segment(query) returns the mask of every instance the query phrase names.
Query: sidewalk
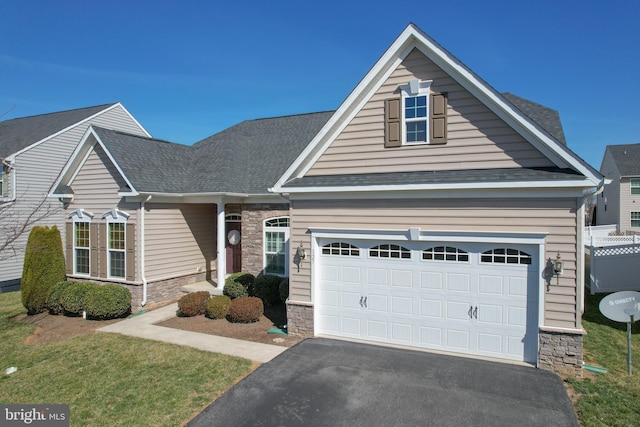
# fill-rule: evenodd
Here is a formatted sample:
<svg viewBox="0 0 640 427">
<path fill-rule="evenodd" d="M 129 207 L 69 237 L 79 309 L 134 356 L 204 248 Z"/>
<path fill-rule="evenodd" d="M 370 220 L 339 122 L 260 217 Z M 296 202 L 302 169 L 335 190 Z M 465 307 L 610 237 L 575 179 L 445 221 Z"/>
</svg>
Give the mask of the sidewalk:
<svg viewBox="0 0 640 427">
<path fill-rule="evenodd" d="M 288 348 L 284 347 L 259 343 L 169 328 L 155 325 L 155 324 L 176 316 L 177 302 L 170 305 L 125 319 L 97 330 L 99 332 L 109 332 L 192 347 L 202 350 L 240 357 L 263 363 L 268 362 Z"/>
</svg>

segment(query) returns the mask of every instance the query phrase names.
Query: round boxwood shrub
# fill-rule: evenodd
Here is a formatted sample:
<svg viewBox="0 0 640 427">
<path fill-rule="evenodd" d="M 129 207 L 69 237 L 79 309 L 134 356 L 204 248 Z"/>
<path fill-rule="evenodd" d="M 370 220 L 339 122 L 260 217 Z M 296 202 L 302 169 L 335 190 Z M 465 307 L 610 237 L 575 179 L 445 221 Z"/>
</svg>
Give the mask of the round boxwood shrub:
<svg viewBox="0 0 640 427">
<path fill-rule="evenodd" d="M 223 294 L 227 296 L 231 299 L 234 299 L 242 297 L 247 297 L 248 295 L 247 289 L 240 283 L 236 281 L 225 282 L 225 286 L 223 290 Z"/>
<path fill-rule="evenodd" d="M 280 300 L 284 303 L 288 299 L 289 295 L 289 279 L 287 278 L 283 278 L 285 279 L 282 279 L 279 285 L 279 290 Z"/>
<path fill-rule="evenodd" d="M 37 314 L 47 309 L 47 298 L 51 288 L 57 283 L 65 279 L 65 266 L 63 248 L 60 233 L 56 226 L 46 227 L 36 226 L 31 230 L 26 244 L 21 285 L 21 297 L 23 305 L 27 310 L 29 314 Z"/>
<path fill-rule="evenodd" d="M 180 315 L 184 317 L 191 317 L 203 314 L 206 312 L 207 303 L 211 296 L 208 291 L 199 291 L 195 292 L 189 293 L 179 299 L 178 304 Z"/>
<path fill-rule="evenodd" d="M 105 320 L 124 317 L 131 312 L 131 294 L 129 290 L 121 286 L 113 284 L 108 284 L 89 289 L 85 295 L 85 309 L 87 318 L 101 320 Z"/>
<path fill-rule="evenodd" d="M 85 308 L 85 296 L 90 290 L 99 286 L 97 284 L 89 282 L 74 282 L 68 286 L 61 292 L 60 299 L 60 303 L 63 309 L 63 314 L 70 316 L 81 316 Z"/>
<path fill-rule="evenodd" d="M 229 309 L 231 303 L 231 299 L 227 296 L 223 295 L 218 295 L 213 297 L 207 302 L 206 317 L 213 319 L 223 319 L 228 315 Z"/>
<path fill-rule="evenodd" d="M 70 286 L 74 285 L 74 282 L 68 281 L 61 281 L 56 284 L 51 288 L 47 298 L 47 307 L 50 314 L 55 315 L 59 315 L 63 313 L 63 308 L 60 301 L 61 296 L 63 291 Z"/>
<path fill-rule="evenodd" d="M 255 296 L 261 299 L 265 305 L 276 304 L 280 302 L 280 295 L 279 288 L 282 278 L 275 275 L 265 274 L 267 275 L 261 275 L 256 278 L 254 284 L 254 288 Z"/>
<path fill-rule="evenodd" d="M 254 297 L 240 297 L 231 301 L 227 318 L 230 322 L 241 323 L 251 323 L 259 321 L 264 312 L 264 306 L 261 299 Z"/>
<path fill-rule="evenodd" d="M 233 273 L 233 274 L 229 275 L 225 281 L 225 286 L 232 282 L 237 282 L 243 285 L 247 292 L 249 296 L 253 296 L 253 285 L 255 280 L 255 276 L 249 273 L 243 272 Z"/>
</svg>

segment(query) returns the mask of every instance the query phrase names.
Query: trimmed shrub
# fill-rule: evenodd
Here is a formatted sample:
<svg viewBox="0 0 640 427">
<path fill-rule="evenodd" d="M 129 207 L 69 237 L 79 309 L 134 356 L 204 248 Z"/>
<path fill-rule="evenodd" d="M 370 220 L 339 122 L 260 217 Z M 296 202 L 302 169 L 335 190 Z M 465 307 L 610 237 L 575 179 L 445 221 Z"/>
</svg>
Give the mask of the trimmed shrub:
<svg viewBox="0 0 640 427">
<path fill-rule="evenodd" d="M 227 296 L 223 295 L 214 296 L 208 301 L 205 315 L 209 318 L 214 319 L 223 319 L 228 315 L 229 309 L 231 303 L 231 299 Z"/>
<path fill-rule="evenodd" d="M 51 287 L 50 291 L 47 298 L 47 307 L 50 314 L 54 315 L 58 315 L 63 314 L 63 308 L 61 304 L 60 300 L 62 293 L 67 287 L 71 286 L 76 282 L 63 281 L 58 283 Z"/>
<path fill-rule="evenodd" d="M 239 273 L 234 273 L 228 276 L 225 282 L 225 286 L 232 282 L 237 282 L 243 285 L 247 292 L 249 296 L 253 296 L 253 285 L 255 280 L 255 276 L 249 273 L 243 272 L 237 272 Z"/>
<path fill-rule="evenodd" d="M 22 302 L 29 314 L 37 314 L 47 309 L 47 298 L 52 287 L 65 279 L 65 266 L 63 248 L 60 233 L 56 226 L 50 227 L 35 226 L 30 232 L 26 245 L 21 286 L 21 294 Z"/>
<path fill-rule="evenodd" d="M 80 316 L 85 310 L 85 296 L 90 290 L 98 287 L 97 284 L 89 282 L 74 282 L 65 288 L 61 293 L 59 301 L 65 315 L 74 316 Z"/>
<path fill-rule="evenodd" d="M 88 318 L 100 320 L 105 320 L 123 317 L 127 315 L 131 312 L 131 294 L 129 290 L 121 286 L 113 284 L 108 284 L 89 289 L 85 295 L 85 310 Z"/>
<path fill-rule="evenodd" d="M 178 304 L 180 315 L 184 317 L 191 317 L 203 314 L 206 312 L 207 303 L 211 296 L 208 291 L 199 291 L 195 292 L 189 293 L 179 299 Z"/>
<path fill-rule="evenodd" d="M 223 290 L 223 294 L 231 299 L 234 299 L 242 297 L 247 297 L 248 295 L 247 289 L 240 283 L 236 281 L 225 282 L 225 286 Z"/>
<path fill-rule="evenodd" d="M 227 318 L 230 322 L 241 323 L 251 323 L 259 321 L 264 312 L 264 306 L 262 300 L 256 297 L 240 297 L 231 301 Z"/>
<path fill-rule="evenodd" d="M 289 295 L 289 278 L 285 278 L 283 279 L 282 279 L 279 285 L 279 290 L 280 300 L 284 303 L 288 299 Z"/>
<path fill-rule="evenodd" d="M 282 278 L 275 275 L 265 274 L 267 275 L 261 275 L 256 278 L 254 284 L 254 288 L 255 296 L 261 299 L 265 305 L 276 304 L 280 302 L 280 295 L 279 288 Z"/>
</svg>

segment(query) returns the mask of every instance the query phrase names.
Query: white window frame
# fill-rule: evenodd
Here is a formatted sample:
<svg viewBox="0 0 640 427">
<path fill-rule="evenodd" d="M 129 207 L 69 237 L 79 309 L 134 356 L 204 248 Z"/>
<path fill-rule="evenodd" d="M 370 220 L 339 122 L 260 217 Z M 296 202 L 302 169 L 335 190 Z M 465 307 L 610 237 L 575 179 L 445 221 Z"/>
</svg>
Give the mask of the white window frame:
<svg viewBox="0 0 640 427">
<path fill-rule="evenodd" d="M 432 80 L 423 81 L 417 80 L 412 80 L 407 84 L 400 86 L 402 98 L 401 106 L 402 122 L 402 145 L 422 145 L 430 143 L 430 118 L 431 114 L 430 97 Z M 417 118 L 406 118 L 406 99 L 409 98 L 419 97 L 420 96 L 426 96 L 426 116 Z M 421 122 L 425 121 L 425 141 L 407 141 L 407 124 L 412 123 Z"/>
<path fill-rule="evenodd" d="M 127 235 L 126 224 L 130 214 L 117 209 L 113 209 L 102 214 L 102 219 L 106 221 L 106 228 L 107 242 L 106 246 L 107 256 L 107 278 L 114 279 L 125 280 L 126 278 L 127 267 L 126 262 L 126 249 Z M 119 249 L 111 248 L 111 228 L 113 224 L 117 224 L 122 225 L 123 231 L 123 248 Z M 122 276 L 113 274 L 112 269 L 112 254 L 121 254 L 124 267 Z"/>
<path fill-rule="evenodd" d="M 94 215 L 81 209 L 79 209 L 73 212 L 67 217 L 73 219 L 72 236 L 71 236 L 73 244 L 72 245 L 73 251 L 71 255 L 73 258 L 73 274 L 79 276 L 90 277 L 91 271 L 91 222 Z M 87 228 L 87 240 L 88 244 L 86 247 L 82 246 L 77 246 L 77 224 L 86 224 Z M 87 257 L 87 273 L 78 271 L 77 255 L 79 250 L 82 251 L 86 251 Z"/>
<path fill-rule="evenodd" d="M 631 211 L 630 214 L 630 227 L 635 228 L 640 227 L 640 211 Z M 633 219 L 634 214 L 637 214 L 638 218 Z M 634 221 L 639 221 L 638 224 L 639 225 L 634 225 Z"/>
<path fill-rule="evenodd" d="M 290 220 L 289 216 L 282 216 L 265 219 L 263 223 L 263 271 L 267 274 L 271 274 L 283 277 L 288 277 L 289 273 L 289 251 L 290 229 Z M 284 244 L 283 251 L 267 251 L 267 233 L 283 233 Z M 279 273 L 266 270 L 268 265 L 267 259 L 269 255 L 284 255 L 284 273 Z M 286 220 L 287 226 L 280 225 L 272 226 L 268 225 L 269 222 L 278 222 Z"/>
<path fill-rule="evenodd" d="M 631 178 L 630 181 L 630 195 L 640 195 L 640 178 Z M 634 188 L 638 190 L 638 193 L 634 193 Z M 634 187 L 634 183 L 636 184 Z"/>
</svg>

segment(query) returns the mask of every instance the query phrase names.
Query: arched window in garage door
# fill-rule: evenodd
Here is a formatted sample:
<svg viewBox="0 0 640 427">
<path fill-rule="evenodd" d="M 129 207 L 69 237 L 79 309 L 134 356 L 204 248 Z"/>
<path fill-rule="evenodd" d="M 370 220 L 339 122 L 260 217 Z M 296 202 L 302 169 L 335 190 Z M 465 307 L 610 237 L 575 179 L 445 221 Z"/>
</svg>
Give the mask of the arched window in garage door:
<svg viewBox="0 0 640 427">
<path fill-rule="evenodd" d="M 530 254 L 513 248 L 496 248 L 482 253 L 481 258 L 481 263 L 506 264 L 523 264 L 530 265 L 532 262 L 532 258 Z"/>
<path fill-rule="evenodd" d="M 407 259 L 411 259 L 411 251 L 408 249 L 399 245 L 391 244 L 383 244 L 374 247 L 369 250 L 369 257 L 374 258 L 384 258 Z"/>
<path fill-rule="evenodd" d="M 426 249 L 422 251 L 422 260 L 448 261 L 451 262 L 469 262 L 469 256 L 467 252 L 461 249 L 455 247 L 445 246 L 439 246 Z"/>
<path fill-rule="evenodd" d="M 334 242 L 326 244 L 322 248 L 322 254 L 325 255 L 350 256 L 354 256 L 356 257 L 360 255 L 360 251 L 359 248 L 351 244 L 344 242 Z"/>
</svg>

